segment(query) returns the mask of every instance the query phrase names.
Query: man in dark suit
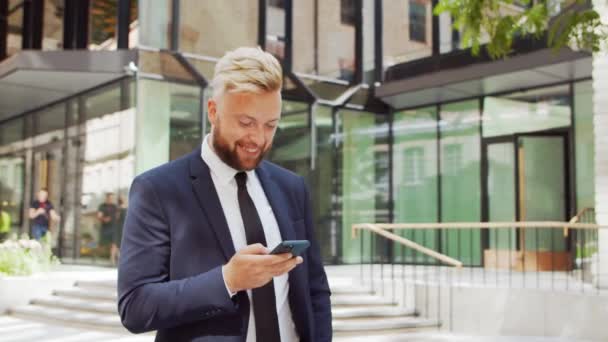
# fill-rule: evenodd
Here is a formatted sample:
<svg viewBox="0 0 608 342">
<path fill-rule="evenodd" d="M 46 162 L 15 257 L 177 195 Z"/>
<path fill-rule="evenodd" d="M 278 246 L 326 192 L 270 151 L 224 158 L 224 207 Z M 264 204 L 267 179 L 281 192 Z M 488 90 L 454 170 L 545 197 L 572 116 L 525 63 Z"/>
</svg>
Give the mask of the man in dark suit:
<svg viewBox="0 0 608 342">
<path fill-rule="evenodd" d="M 189 155 L 146 172 L 135 178 L 131 187 L 128 211 L 124 227 L 118 278 L 118 306 L 123 325 L 134 333 L 157 330 L 156 341 L 230 341 L 253 342 L 330 341 L 332 336 L 330 293 L 313 227 L 309 193 L 302 177 L 263 160 L 271 145 L 280 118 L 282 73 L 280 65 L 273 56 L 258 49 L 240 48 L 225 55 L 216 66 L 213 84 L 214 94 L 207 104 L 212 131 L 204 140 L 201 147 Z M 310 240 L 312 246 L 298 258 L 288 253 L 273 255 L 268 253 L 281 240 Z"/>
</svg>

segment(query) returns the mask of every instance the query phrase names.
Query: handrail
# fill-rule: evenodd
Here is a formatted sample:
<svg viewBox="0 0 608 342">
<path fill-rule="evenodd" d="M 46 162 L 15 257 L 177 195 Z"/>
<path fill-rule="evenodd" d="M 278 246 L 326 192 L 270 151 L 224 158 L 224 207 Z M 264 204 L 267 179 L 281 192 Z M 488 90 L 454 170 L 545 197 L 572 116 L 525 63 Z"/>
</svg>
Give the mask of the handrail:
<svg viewBox="0 0 608 342">
<path fill-rule="evenodd" d="M 437 252 L 433 250 L 418 244 L 401 236 L 391 233 L 383 229 L 378 227 L 378 224 L 357 224 L 352 226 L 352 238 L 356 238 L 356 230 L 365 229 L 387 238 L 403 245 L 411 248 L 438 260 L 446 264 L 459 268 L 463 267 L 463 263 L 446 255 Z"/>
<path fill-rule="evenodd" d="M 403 223 L 381 224 L 373 224 L 377 227 L 383 229 L 487 229 L 510 228 L 541 228 L 562 229 L 565 227 L 572 229 L 588 229 L 592 230 L 603 229 L 608 229 L 608 226 L 600 226 L 596 224 L 584 223 L 575 223 L 552 221 L 525 221 L 521 222 L 473 222 L 435 223 Z M 362 226 L 371 223 L 362 223 L 351 226 L 353 230 L 358 229 L 362 229 Z"/>
<path fill-rule="evenodd" d="M 593 211 L 596 210 L 592 207 L 585 207 L 576 214 L 569 222 L 570 223 L 578 223 L 583 215 L 589 211 Z"/>
</svg>

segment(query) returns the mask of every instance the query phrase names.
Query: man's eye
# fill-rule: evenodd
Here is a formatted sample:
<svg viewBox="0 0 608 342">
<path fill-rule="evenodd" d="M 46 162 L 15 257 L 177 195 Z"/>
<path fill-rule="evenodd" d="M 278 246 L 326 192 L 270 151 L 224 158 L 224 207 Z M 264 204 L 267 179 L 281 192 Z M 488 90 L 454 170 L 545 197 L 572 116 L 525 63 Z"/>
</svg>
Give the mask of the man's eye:
<svg viewBox="0 0 608 342">
<path fill-rule="evenodd" d="M 241 125 L 245 127 L 251 127 L 253 125 L 253 121 L 240 121 Z"/>
</svg>

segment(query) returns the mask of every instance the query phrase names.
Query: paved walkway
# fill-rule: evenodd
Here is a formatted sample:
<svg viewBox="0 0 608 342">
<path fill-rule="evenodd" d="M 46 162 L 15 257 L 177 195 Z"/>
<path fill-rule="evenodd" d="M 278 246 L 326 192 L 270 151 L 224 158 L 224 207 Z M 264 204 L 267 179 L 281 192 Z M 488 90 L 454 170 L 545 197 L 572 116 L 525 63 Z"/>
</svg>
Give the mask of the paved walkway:
<svg viewBox="0 0 608 342">
<path fill-rule="evenodd" d="M 119 334 L 107 332 L 83 330 L 76 328 L 23 320 L 4 315 L 0 317 L 0 342 L 78 342 L 82 341 L 97 342 L 153 342 L 154 334 L 136 335 Z M 472 336 L 448 334 L 441 334 L 433 332 L 426 333 L 414 333 L 373 337 L 373 342 L 465 342 L 558 342 L 573 341 L 568 339 L 529 337 L 504 337 Z M 334 338 L 334 342 L 371 342 L 370 336 L 353 337 L 340 337 Z"/>
</svg>

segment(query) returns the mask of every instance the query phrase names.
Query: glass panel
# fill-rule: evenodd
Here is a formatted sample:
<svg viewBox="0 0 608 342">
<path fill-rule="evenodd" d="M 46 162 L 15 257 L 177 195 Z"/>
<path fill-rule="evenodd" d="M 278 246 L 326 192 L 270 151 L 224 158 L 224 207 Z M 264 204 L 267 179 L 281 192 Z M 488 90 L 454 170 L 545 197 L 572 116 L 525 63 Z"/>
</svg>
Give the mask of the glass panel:
<svg viewBox="0 0 608 342">
<path fill-rule="evenodd" d="M 266 33 L 265 50 L 271 53 L 276 57 L 280 59 L 283 59 L 285 55 L 285 0 L 269 0 L 267 4 Z"/>
<path fill-rule="evenodd" d="M 568 85 L 525 91 L 499 97 L 484 97 L 483 137 L 490 137 L 518 133 L 531 132 L 569 126 L 571 121 L 570 110 L 570 98 Z M 522 126 L 522 122 L 527 123 Z"/>
<path fill-rule="evenodd" d="M 515 154 L 514 147 L 512 142 L 496 143 L 488 145 L 487 151 L 488 167 L 487 181 L 488 201 L 488 220 L 491 222 L 513 222 L 517 220 L 515 203 L 515 192 L 516 188 L 515 179 Z M 490 229 L 489 236 L 490 249 L 514 249 L 516 246 L 516 236 L 515 229 Z"/>
<path fill-rule="evenodd" d="M 310 152 L 311 138 L 309 126 L 309 105 L 306 103 L 283 100 L 281 119 L 273 141 L 273 146 L 268 159 L 308 179 L 310 168 Z"/>
<path fill-rule="evenodd" d="M 523 195 L 523 201 L 520 212 L 522 221 L 566 221 L 566 200 L 564 156 L 564 137 L 521 137 L 519 141 L 519 156 L 521 184 L 520 190 Z M 524 236 L 526 250 L 545 251 L 561 251 L 565 250 L 563 231 L 559 229 L 529 229 L 521 232 Z"/>
<path fill-rule="evenodd" d="M 62 49 L 63 43 L 63 23 L 64 1 L 44 1 L 43 33 L 42 50 L 58 50 Z"/>
<path fill-rule="evenodd" d="M 66 118 L 65 114 L 66 110 L 66 106 L 65 103 L 60 103 L 42 111 L 38 112 L 35 116 L 37 120 L 36 125 L 36 132 L 38 135 L 51 132 L 55 137 L 59 138 L 63 138 L 63 131 L 65 127 L 66 122 Z"/>
<path fill-rule="evenodd" d="M 348 0 L 329 0 L 325 1 L 294 1 L 294 10 L 293 35 L 298 39 L 294 39 L 293 56 L 293 67 L 295 72 L 326 77 L 332 79 L 338 79 L 350 82 L 354 79 L 355 69 L 355 5 L 358 1 Z"/>
<path fill-rule="evenodd" d="M 199 87 L 175 84 L 171 84 L 170 89 L 170 144 L 169 159 L 173 160 L 181 156 L 191 152 L 201 144 L 201 138 L 200 91 Z"/>
<path fill-rule="evenodd" d="M 4 146 L 5 145 L 20 141 L 24 139 L 24 121 L 23 116 L 9 121 L 4 123 L 0 127 L 0 145 Z"/>
<path fill-rule="evenodd" d="M 34 130 L 35 134 L 34 139 L 34 145 L 40 146 L 55 142 L 63 139 L 65 135 L 66 115 L 65 117 L 66 107 L 65 103 L 60 103 L 47 108 L 33 114 L 34 122 Z"/>
<path fill-rule="evenodd" d="M 313 105 L 312 107 L 314 121 L 316 132 L 316 156 L 314 169 L 310 171 L 311 175 L 310 180 L 311 196 L 317 240 L 321 247 L 321 253 L 325 262 L 337 262 L 338 250 L 337 251 L 338 232 L 333 200 L 336 189 L 334 184 L 336 165 L 334 142 L 335 135 L 333 133 L 332 108 L 327 106 Z"/>
<path fill-rule="evenodd" d="M 479 222 L 481 216 L 480 201 L 481 197 L 480 182 L 480 135 L 479 131 L 480 119 L 478 100 L 448 104 L 441 108 L 440 132 L 441 140 L 440 144 L 441 158 L 441 218 L 443 222 Z M 459 230 L 457 231 L 443 232 L 442 237 L 443 252 L 461 261 L 467 265 L 479 265 L 481 260 L 480 230 Z"/>
<path fill-rule="evenodd" d="M 375 6 L 374 1 L 362 1 L 362 7 L 363 39 L 363 82 L 367 84 L 374 84 L 375 54 Z"/>
<path fill-rule="evenodd" d="M 64 167 L 64 154 L 62 149 L 63 143 L 55 143 L 50 146 L 48 145 L 41 149 L 37 149 L 33 151 L 32 197 L 35 200 L 39 189 L 47 189 L 48 193 L 48 200 L 58 215 L 63 215 L 63 197 Z M 61 237 L 60 232 L 61 228 L 59 222 L 51 220 L 48 224 L 48 228 L 51 233 L 51 245 L 54 251 L 54 254 L 60 256 L 59 243 Z M 33 230 L 34 222 L 30 218 L 30 236 L 35 236 Z"/>
<path fill-rule="evenodd" d="M 139 34 L 138 40 L 141 45 L 151 47 L 162 49 L 168 49 L 171 45 L 172 0 L 139 0 L 137 1 L 131 0 L 139 3 L 140 7 L 138 8 Z"/>
<path fill-rule="evenodd" d="M 340 178 L 341 190 L 342 240 L 341 244 L 343 263 L 359 263 L 362 255 L 367 262 L 370 256 L 369 243 L 364 244 L 364 250 L 360 251 L 360 241 L 351 239 L 351 228 L 354 223 L 387 222 L 388 212 L 386 204 L 388 200 L 388 160 L 387 155 L 388 147 L 385 142 L 388 130 L 385 122 L 376 122 L 376 117 L 373 113 L 348 110 L 342 110 L 338 113 L 341 121 L 341 131 L 340 142 L 342 146 L 338 173 Z M 386 241 L 377 237 L 375 258 L 385 253 Z"/>
<path fill-rule="evenodd" d="M 22 217 L 24 198 L 24 189 L 25 185 L 24 181 L 25 173 L 25 157 L 21 156 L 2 156 L 0 159 L 0 209 L 9 214 L 11 222 L 12 232 L 17 234 L 22 223 Z"/>
<path fill-rule="evenodd" d="M 80 145 L 78 152 L 80 161 L 81 183 L 81 192 L 80 205 L 76 211 L 77 215 L 76 226 L 78 230 L 76 249 L 81 260 L 102 264 L 111 264 L 116 262 L 116 249 L 119 245 L 122 232 L 122 221 L 126 212 L 128 188 L 134 176 L 135 162 L 134 154 L 135 142 L 135 108 L 132 107 L 120 96 L 132 88 L 129 82 L 115 84 L 87 97 L 85 107 L 80 107 L 87 112 L 80 114 L 86 118 L 79 141 Z M 102 222 L 98 217 L 104 217 L 107 222 Z M 149 150 L 155 150 L 155 146 L 149 145 Z"/>
<path fill-rule="evenodd" d="M 258 46 L 258 1 L 227 0 L 219 1 L 180 0 L 180 12 L 179 45 L 181 51 L 207 56 L 220 57 L 227 51 L 243 46 Z"/>
<path fill-rule="evenodd" d="M 22 47 L 23 18 L 23 6 L 24 0 L 9 0 L 8 25 L 7 50 L 7 56 L 10 56 L 20 51 Z"/>
<path fill-rule="evenodd" d="M 437 115 L 436 106 L 414 110 L 394 113 L 393 132 L 394 139 L 393 152 L 394 208 L 394 219 L 396 223 L 438 222 L 438 184 Z M 399 234 L 415 242 L 434 250 L 438 249 L 437 243 L 438 236 L 435 231 L 412 230 L 406 231 L 400 230 Z M 397 260 L 411 262 L 430 262 L 435 260 L 413 252 L 411 249 L 399 246 L 395 247 L 395 256 Z"/>
<path fill-rule="evenodd" d="M 593 103 L 593 95 L 592 81 L 584 81 L 586 82 L 575 83 L 574 88 L 575 147 L 576 163 L 576 194 L 577 198 L 576 205 L 578 210 L 595 206 L 595 153 L 593 115 L 594 114 Z"/>
<path fill-rule="evenodd" d="M 89 48 L 95 50 L 108 46 L 116 36 L 117 22 L 117 17 L 118 1 L 96 0 L 90 0 L 90 15 L 89 44 Z"/>
<path fill-rule="evenodd" d="M 429 56 L 432 54 L 432 8 L 430 0 L 389 0 L 383 2 L 383 43 L 384 69 L 397 64 Z"/>
</svg>

